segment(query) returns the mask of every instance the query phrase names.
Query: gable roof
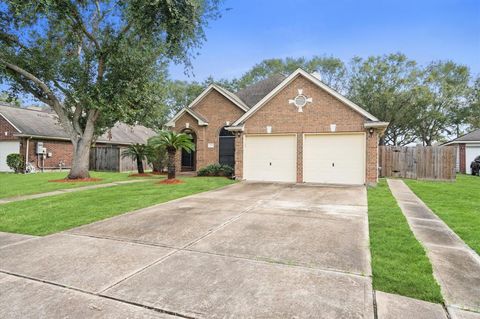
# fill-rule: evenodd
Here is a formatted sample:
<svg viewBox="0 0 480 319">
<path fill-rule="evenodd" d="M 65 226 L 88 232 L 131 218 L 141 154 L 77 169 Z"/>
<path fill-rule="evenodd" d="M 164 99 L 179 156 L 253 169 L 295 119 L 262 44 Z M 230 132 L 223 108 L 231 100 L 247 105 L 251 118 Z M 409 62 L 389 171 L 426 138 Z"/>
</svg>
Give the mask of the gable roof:
<svg viewBox="0 0 480 319">
<path fill-rule="evenodd" d="M 444 144 L 445 145 L 463 143 L 467 143 L 465 144 L 472 143 L 480 143 L 480 128 L 469 133 L 463 135 L 455 139 Z"/>
<path fill-rule="evenodd" d="M 256 104 L 276 87 L 284 80 L 285 80 L 286 76 L 279 74 L 275 74 L 270 77 L 266 79 L 260 81 L 248 86 L 245 88 L 234 93 L 242 100 L 251 108 Z"/>
<path fill-rule="evenodd" d="M 186 107 L 177 112 L 177 113 L 172 119 L 165 124 L 166 126 L 171 127 L 175 127 L 175 123 L 183 114 L 188 113 L 198 121 L 198 125 L 203 126 L 204 126 L 208 125 L 208 121 L 200 114 L 192 109 L 190 108 Z"/>
<path fill-rule="evenodd" d="M 245 103 L 234 94 L 218 85 L 214 84 L 210 84 L 201 94 L 190 103 L 187 108 L 192 108 L 202 100 L 210 91 L 215 90 L 221 94 L 241 109 L 246 112 L 249 108 Z"/>
<path fill-rule="evenodd" d="M 18 132 L 13 135 L 18 136 L 28 136 L 64 140 L 69 140 L 70 138 L 58 121 L 58 115 L 42 111 L 32 110 L 9 106 L 8 104 L 0 103 L 0 116 L 15 127 Z M 125 145 L 137 143 L 145 143 L 149 137 L 156 135 L 154 131 L 146 127 L 140 125 L 130 126 L 124 123 L 118 123 L 103 135 L 97 138 L 96 142 L 115 144 L 123 144 Z"/>
<path fill-rule="evenodd" d="M 370 121 L 379 122 L 377 118 L 359 106 L 328 86 L 324 83 L 314 76 L 303 70 L 299 68 L 287 77 L 265 96 L 260 100 L 247 112 L 235 122 L 232 126 L 239 126 L 263 106 L 281 90 L 294 80 L 299 75 L 303 76 L 319 87 L 351 108 L 358 113 L 362 115 Z"/>
</svg>

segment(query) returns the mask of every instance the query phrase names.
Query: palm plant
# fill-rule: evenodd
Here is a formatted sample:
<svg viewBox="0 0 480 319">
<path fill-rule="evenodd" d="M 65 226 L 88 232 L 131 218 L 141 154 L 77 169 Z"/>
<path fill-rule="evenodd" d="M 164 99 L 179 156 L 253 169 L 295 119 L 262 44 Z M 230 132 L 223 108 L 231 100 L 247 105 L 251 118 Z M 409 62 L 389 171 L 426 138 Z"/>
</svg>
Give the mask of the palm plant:
<svg viewBox="0 0 480 319">
<path fill-rule="evenodd" d="M 148 145 L 136 143 L 136 144 L 129 145 L 122 153 L 122 158 L 129 157 L 136 161 L 137 165 L 137 170 L 139 174 L 144 174 L 143 160 L 147 158 L 147 156 L 151 153 L 151 149 Z"/>
<path fill-rule="evenodd" d="M 184 150 L 189 153 L 195 150 L 195 145 L 192 138 L 189 134 L 182 133 L 178 133 L 171 131 L 161 131 L 159 135 L 151 139 L 150 144 L 156 147 L 164 147 L 168 154 L 168 179 L 175 179 L 176 175 L 175 157 L 177 150 Z"/>
<path fill-rule="evenodd" d="M 151 151 L 147 156 L 148 163 L 149 162 L 152 166 L 154 174 L 155 173 L 161 173 L 165 167 L 167 163 L 167 153 L 165 147 L 155 142 L 157 137 L 153 137 L 148 139 L 147 144 L 150 147 Z"/>
</svg>

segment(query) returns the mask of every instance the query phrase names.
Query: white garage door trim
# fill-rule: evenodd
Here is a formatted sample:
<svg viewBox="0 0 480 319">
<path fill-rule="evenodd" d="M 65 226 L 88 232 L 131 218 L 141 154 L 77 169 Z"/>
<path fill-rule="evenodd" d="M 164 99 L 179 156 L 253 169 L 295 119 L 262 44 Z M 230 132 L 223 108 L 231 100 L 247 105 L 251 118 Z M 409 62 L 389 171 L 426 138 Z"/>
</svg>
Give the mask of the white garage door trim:
<svg viewBox="0 0 480 319">
<path fill-rule="evenodd" d="M 14 153 L 19 153 L 20 151 L 20 142 L 18 141 L 0 141 L 0 172 L 10 172 L 12 171 L 8 166 L 6 163 L 6 158 L 9 154 Z"/>
<path fill-rule="evenodd" d="M 246 134 L 243 138 L 243 179 L 254 181 L 296 182 L 297 162 L 297 134 L 290 134 Z M 285 139 L 279 139 L 275 140 L 276 137 Z"/>
<path fill-rule="evenodd" d="M 340 133 L 307 133 L 303 134 L 303 178 L 304 182 L 328 184 L 363 185 L 366 180 L 366 134 L 362 132 L 344 132 Z M 334 152 L 336 147 L 343 145 L 334 141 L 336 137 L 344 137 L 349 136 L 354 137 L 361 143 L 356 151 L 362 154 L 347 156 L 340 154 Z M 326 153 L 318 154 L 318 149 L 314 150 L 309 147 L 308 137 L 332 137 L 332 141 L 327 141 L 326 146 L 330 146 Z M 324 163 L 325 170 L 318 166 L 323 164 L 319 160 L 321 154 L 328 154 L 331 158 L 323 160 L 330 162 L 337 162 L 337 167 L 332 163 L 332 169 Z M 348 151 L 348 149 L 356 149 L 349 146 L 343 151 Z M 338 155 L 340 160 L 334 157 Z M 355 165 L 360 169 L 355 169 Z M 339 174 L 344 171 L 344 175 Z"/>
<path fill-rule="evenodd" d="M 471 174 L 471 170 L 470 165 L 476 156 L 480 155 L 480 144 L 469 144 L 471 145 L 466 145 L 465 150 L 465 156 L 466 160 L 465 164 L 466 168 L 466 174 Z"/>
</svg>

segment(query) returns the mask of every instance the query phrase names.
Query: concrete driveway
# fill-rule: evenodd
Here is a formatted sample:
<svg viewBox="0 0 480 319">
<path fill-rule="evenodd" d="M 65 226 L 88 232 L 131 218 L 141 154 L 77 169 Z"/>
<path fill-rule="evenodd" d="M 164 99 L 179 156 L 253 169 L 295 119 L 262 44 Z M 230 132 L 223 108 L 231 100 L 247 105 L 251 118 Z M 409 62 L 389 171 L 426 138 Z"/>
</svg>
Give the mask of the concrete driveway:
<svg viewBox="0 0 480 319">
<path fill-rule="evenodd" d="M 371 274 L 368 244 L 367 201 L 365 187 L 329 187 L 266 183 L 240 183 L 235 185 L 144 209 L 54 235 L 7 244 L 0 249 L 0 318 L 64 318 L 109 318 L 113 317 L 144 318 L 168 318 L 176 316 L 193 318 L 373 318 Z"/>
</svg>

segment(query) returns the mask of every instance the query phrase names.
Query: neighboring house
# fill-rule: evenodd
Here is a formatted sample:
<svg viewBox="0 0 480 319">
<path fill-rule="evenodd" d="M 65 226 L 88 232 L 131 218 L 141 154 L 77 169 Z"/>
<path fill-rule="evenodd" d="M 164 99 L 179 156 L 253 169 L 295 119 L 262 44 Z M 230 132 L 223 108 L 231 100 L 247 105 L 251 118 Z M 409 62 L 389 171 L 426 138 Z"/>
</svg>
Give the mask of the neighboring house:
<svg viewBox="0 0 480 319">
<path fill-rule="evenodd" d="M 52 113 L 12 107 L 7 104 L 0 102 L 0 171 L 11 171 L 6 164 L 7 155 L 13 153 L 20 153 L 25 160 L 33 165 L 38 169 L 50 170 L 64 168 L 70 168 L 72 162 L 73 148 L 68 136 L 59 123 L 57 115 Z M 131 127 L 123 123 L 119 123 L 106 133 L 98 138 L 95 145 L 97 149 L 101 147 L 118 149 L 134 143 L 146 143 L 148 138 L 156 134 L 153 130 L 139 125 Z M 120 165 L 120 159 L 116 159 L 118 170 L 122 171 L 135 169 L 135 165 Z M 116 154 L 120 153 L 119 149 Z"/>
<path fill-rule="evenodd" d="M 457 171 L 466 174 L 471 174 L 470 164 L 474 159 L 475 157 L 480 156 L 480 129 L 474 131 L 459 137 L 451 141 L 443 144 L 453 146 L 457 148 Z"/>
<path fill-rule="evenodd" d="M 176 160 L 182 171 L 195 171 L 209 164 L 218 163 L 234 166 L 237 179 L 257 181 L 304 182 L 338 184 L 373 184 L 377 182 L 378 172 L 378 139 L 388 124 L 380 121 L 375 117 L 322 82 L 314 76 L 299 69 L 287 77 L 281 76 L 274 76 L 244 89 L 235 94 L 217 85 L 211 85 L 200 94 L 190 105 L 179 112 L 167 124 L 173 131 L 191 133 L 197 149 L 190 154 L 182 152 Z"/>
</svg>

